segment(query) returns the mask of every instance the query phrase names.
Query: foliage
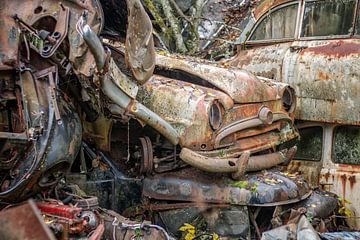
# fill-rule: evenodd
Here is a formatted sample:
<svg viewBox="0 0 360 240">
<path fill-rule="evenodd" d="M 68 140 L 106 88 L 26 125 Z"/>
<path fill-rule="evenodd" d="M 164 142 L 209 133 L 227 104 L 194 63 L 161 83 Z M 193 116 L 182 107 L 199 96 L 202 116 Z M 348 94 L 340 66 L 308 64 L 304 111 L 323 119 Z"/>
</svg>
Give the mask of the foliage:
<svg viewBox="0 0 360 240">
<path fill-rule="evenodd" d="M 218 240 L 220 239 L 217 233 L 208 234 L 210 233 L 204 233 L 195 228 L 196 227 L 190 224 L 186 223 L 181 227 L 179 229 L 182 233 L 183 231 L 183 235 L 182 239 L 186 240 L 201 239 Z"/>
</svg>

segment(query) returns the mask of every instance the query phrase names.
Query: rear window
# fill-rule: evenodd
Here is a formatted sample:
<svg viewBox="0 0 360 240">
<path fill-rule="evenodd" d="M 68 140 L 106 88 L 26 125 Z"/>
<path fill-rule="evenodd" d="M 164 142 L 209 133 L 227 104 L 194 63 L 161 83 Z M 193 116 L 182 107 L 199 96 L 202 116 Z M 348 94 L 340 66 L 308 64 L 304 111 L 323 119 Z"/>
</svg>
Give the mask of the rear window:
<svg viewBox="0 0 360 240">
<path fill-rule="evenodd" d="M 304 128 L 299 130 L 300 132 L 300 141 L 297 146 L 298 148 L 297 153 L 295 157 L 295 159 L 301 160 L 316 161 L 320 161 L 322 156 L 323 133 L 323 128 L 321 127 L 310 127 L 308 128 Z"/>
<path fill-rule="evenodd" d="M 336 35 L 347 35 L 351 34 L 352 30 L 352 23 L 354 15 L 355 9 L 355 0 L 325 0 L 327 1 L 306 2 L 301 35 L 303 37 L 327 36 Z"/>
<path fill-rule="evenodd" d="M 298 4 L 294 4 L 292 5 L 286 6 L 277 10 L 275 10 L 269 14 L 264 17 L 258 25 L 250 38 L 251 41 L 264 40 L 279 39 L 283 39 L 294 38 L 296 26 L 296 22 L 298 10 Z"/>
<path fill-rule="evenodd" d="M 352 126 L 341 126 L 336 128 L 334 133 L 333 148 L 333 159 L 335 163 L 344 164 L 360 165 L 360 127 Z"/>
</svg>

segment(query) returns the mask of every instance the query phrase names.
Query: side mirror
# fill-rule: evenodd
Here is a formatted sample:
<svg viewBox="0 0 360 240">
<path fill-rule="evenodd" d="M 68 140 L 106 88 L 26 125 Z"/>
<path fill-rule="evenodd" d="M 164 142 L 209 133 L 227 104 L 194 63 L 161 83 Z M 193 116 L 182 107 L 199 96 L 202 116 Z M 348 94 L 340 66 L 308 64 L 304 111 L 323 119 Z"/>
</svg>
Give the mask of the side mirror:
<svg viewBox="0 0 360 240">
<path fill-rule="evenodd" d="M 128 66 L 131 70 L 134 76 L 140 85 L 144 84 L 152 75 L 155 67 L 155 51 L 153 37 L 153 29 L 151 21 L 149 17 L 141 4 L 140 0 L 127 0 L 128 14 L 128 25 L 126 39 L 126 51 L 125 55 Z"/>
</svg>

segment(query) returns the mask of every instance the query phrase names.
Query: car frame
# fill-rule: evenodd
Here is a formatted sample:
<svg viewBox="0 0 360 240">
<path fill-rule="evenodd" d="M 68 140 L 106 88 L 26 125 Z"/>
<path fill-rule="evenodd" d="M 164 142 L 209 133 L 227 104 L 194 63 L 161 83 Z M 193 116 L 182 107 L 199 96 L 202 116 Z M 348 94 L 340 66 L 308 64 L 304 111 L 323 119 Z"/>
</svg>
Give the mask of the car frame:
<svg viewBox="0 0 360 240">
<path fill-rule="evenodd" d="M 265 0 L 261 2 L 244 22 L 246 26 L 239 40 L 238 51 L 235 57 L 227 63 L 233 66 L 248 70 L 254 74 L 290 84 L 298 93 L 298 106 L 295 117 L 299 121 L 298 126 L 303 135 L 300 145 L 303 156 L 298 155 L 294 158 L 298 160 L 291 163 L 289 169 L 300 171 L 313 186 L 320 186 L 339 195 L 345 204 L 346 200 L 353 203 L 346 206 L 356 214 L 348 219 L 351 226 L 355 229 L 360 229 L 360 221 L 355 217 L 360 215 L 357 181 L 360 181 L 359 162 L 353 159 L 336 160 L 336 148 L 334 144 L 338 141 L 335 136 L 338 128 L 356 132 L 360 124 L 360 113 L 357 106 L 360 101 L 359 84 L 360 74 L 359 70 L 360 42 L 360 32 L 359 1 L 269 1 Z M 285 37 L 276 39 L 268 34 L 268 39 L 254 39 L 255 33 L 262 22 L 277 18 L 279 22 L 272 30 L 274 34 L 283 31 Z M 315 160 L 304 155 L 304 146 L 308 146 L 312 150 L 311 145 L 320 139 L 320 134 L 323 134 L 318 152 Z M 293 25 L 287 36 L 282 29 L 286 26 L 280 22 L 286 18 L 286 13 L 289 20 Z M 336 25 L 345 23 L 347 27 L 339 28 L 331 28 L 329 24 Z M 311 128 L 315 129 L 313 133 L 305 132 Z M 318 16 L 317 23 L 312 16 Z M 318 6 L 317 12 L 312 7 Z M 334 7 L 338 7 L 337 12 Z"/>
</svg>

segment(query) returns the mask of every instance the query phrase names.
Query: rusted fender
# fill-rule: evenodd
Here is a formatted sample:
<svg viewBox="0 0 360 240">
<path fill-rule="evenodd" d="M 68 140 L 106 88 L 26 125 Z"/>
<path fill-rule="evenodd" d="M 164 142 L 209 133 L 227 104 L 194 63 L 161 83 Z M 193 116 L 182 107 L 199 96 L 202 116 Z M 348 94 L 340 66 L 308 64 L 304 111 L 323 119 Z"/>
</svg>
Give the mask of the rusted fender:
<svg viewBox="0 0 360 240">
<path fill-rule="evenodd" d="M 117 87 L 111 79 L 107 78 L 101 78 L 101 84 L 103 92 L 116 104 L 127 111 L 138 119 L 144 122 L 155 129 L 172 143 L 172 144 L 177 145 L 179 141 L 179 136 L 177 132 L 168 122 L 163 119 L 158 115 L 142 104 L 137 101 L 132 99 L 127 95 L 119 88 Z"/>
<path fill-rule="evenodd" d="M 277 165 L 288 162 L 293 158 L 297 149 L 296 145 L 290 149 L 270 154 L 255 156 L 249 158 L 250 154 L 249 152 L 245 152 L 238 158 L 213 158 L 204 156 L 198 153 L 187 148 L 182 148 L 180 155 L 180 158 L 185 162 L 194 167 L 202 170 L 207 172 L 224 173 L 236 173 L 240 172 L 245 168 L 247 172 L 256 171 L 267 169 L 271 168 Z M 244 166 L 244 161 L 246 165 Z"/>
<path fill-rule="evenodd" d="M 139 0 L 127 0 L 128 12 L 128 25 L 126 37 L 126 50 L 125 54 L 128 65 L 139 84 L 143 84 L 152 76 L 155 66 L 155 51 L 152 33 L 153 33 L 153 29 L 152 24 L 150 19 Z"/>
<path fill-rule="evenodd" d="M 8 186 L 3 186 L 0 192 L 0 201 L 7 202 L 18 202 L 27 198 L 43 190 L 47 190 L 56 184 L 59 179 L 52 176 L 60 176 L 70 168 L 80 148 L 82 131 L 80 120 L 78 115 L 72 106 L 65 101 L 60 94 L 55 102 L 49 90 L 53 86 L 47 81 L 36 81 L 35 77 L 38 73 L 32 74 L 29 70 L 25 70 L 18 75 L 22 82 L 22 99 L 24 103 L 24 110 L 26 118 L 28 131 L 26 133 L 25 143 L 18 140 L 14 145 L 22 154 L 17 156 L 17 164 L 15 170 L 19 173 L 10 177 Z M 55 119 L 58 112 L 60 119 Z"/>
<path fill-rule="evenodd" d="M 231 109 L 235 104 L 229 96 L 222 92 L 181 81 L 164 77 L 155 74 L 148 82 L 139 88 L 139 92 L 137 97 L 138 101 L 157 114 L 168 123 L 170 123 L 180 136 L 180 146 L 192 147 L 196 146 L 199 150 L 201 144 L 205 143 L 210 147 L 212 142 L 213 134 L 209 121 L 209 114 L 211 106 L 217 101 L 223 106 L 225 111 Z"/>
</svg>

